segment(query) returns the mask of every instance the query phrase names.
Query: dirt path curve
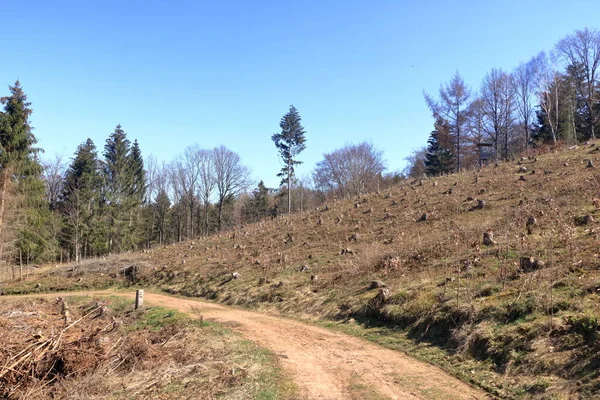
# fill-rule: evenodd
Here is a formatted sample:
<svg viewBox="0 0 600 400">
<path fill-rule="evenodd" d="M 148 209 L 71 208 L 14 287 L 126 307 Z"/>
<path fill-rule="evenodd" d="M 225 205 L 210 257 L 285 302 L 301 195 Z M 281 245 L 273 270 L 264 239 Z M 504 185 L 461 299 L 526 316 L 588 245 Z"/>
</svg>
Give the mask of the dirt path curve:
<svg viewBox="0 0 600 400">
<path fill-rule="evenodd" d="M 362 385 L 372 390 L 383 398 L 396 399 L 489 399 L 487 395 L 452 377 L 438 368 L 411 358 L 399 352 L 386 349 L 365 340 L 293 320 L 232 308 L 211 303 L 145 292 L 145 302 L 178 310 L 197 318 L 197 310 L 205 319 L 215 321 L 240 332 L 248 339 L 278 355 L 283 368 L 300 388 L 302 400 L 333 400 L 359 398 L 356 387 Z M 134 298 L 134 294 L 105 291 L 72 293 L 91 295 L 116 295 Z M 65 296 L 65 293 L 57 293 L 52 296 Z"/>
</svg>

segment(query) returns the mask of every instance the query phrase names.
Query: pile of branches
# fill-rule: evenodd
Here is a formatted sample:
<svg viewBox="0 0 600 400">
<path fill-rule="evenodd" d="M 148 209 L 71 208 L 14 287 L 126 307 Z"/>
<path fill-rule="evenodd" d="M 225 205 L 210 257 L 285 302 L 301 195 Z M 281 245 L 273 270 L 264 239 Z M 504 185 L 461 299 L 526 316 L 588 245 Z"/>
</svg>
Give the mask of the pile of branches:
<svg viewBox="0 0 600 400">
<path fill-rule="evenodd" d="M 71 322 L 68 306 L 63 301 L 62 308 L 64 327 L 60 328 L 52 327 L 50 336 L 37 332 L 24 342 L 18 343 L 13 342 L 2 349 L 0 369 L 0 398 L 27 398 L 62 379 L 95 370 L 114 350 L 104 353 L 97 348 L 98 338 L 104 333 L 116 328 L 113 321 L 103 329 L 98 327 L 91 329 L 73 329 L 84 321 L 97 318 L 103 315 L 107 309 L 102 305 L 98 304 L 80 318 Z M 16 340 L 18 333 L 12 332 Z"/>
</svg>

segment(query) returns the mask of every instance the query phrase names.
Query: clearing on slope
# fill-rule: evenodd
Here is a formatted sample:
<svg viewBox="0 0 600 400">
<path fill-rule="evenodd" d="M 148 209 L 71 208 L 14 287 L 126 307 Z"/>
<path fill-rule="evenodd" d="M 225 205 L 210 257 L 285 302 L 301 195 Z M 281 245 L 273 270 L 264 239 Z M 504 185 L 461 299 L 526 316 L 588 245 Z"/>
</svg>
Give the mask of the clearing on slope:
<svg viewBox="0 0 600 400">
<path fill-rule="evenodd" d="M 599 222 L 600 218 L 600 175 L 598 169 L 588 164 L 598 165 L 599 145 L 593 143 L 449 176 L 406 183 L 385 192 L 341 201 L 332 201 L 319 209 L 247 226 L 232 232 L 134 254 L 127 254 L 66 272 L 58 268 L 44 278 L 36 279 L 44 290 L 112 284 L 156 286 L 170 293 L 213 299 L 217 301 L 312 318 L 316 317 L 345 322 L 344 328 L 357 321 L 368 327 L 384 325 L 390 331 L 378 333 L 391 348 L 403 337 L 435 346 L 442 354 L 430 360 L 500 396 L 517 397 L 580 396 L 588 398 L 600 390 L 598 345 L 600 290 Z M 382 301 L 373 301 L 379 288 L 369 289 L 373 280 L 384 282 L 389 292 Z M 117 266 L 138 266 L 136 277 L 118 275 Z M 13 292 L 34 290 L 32 280 L 6 289 Z M 105 269 L 103 278 L 85 271 Z M 493 233 L 487 245 L 483 243 L 484 233 Z"/>
</svg>

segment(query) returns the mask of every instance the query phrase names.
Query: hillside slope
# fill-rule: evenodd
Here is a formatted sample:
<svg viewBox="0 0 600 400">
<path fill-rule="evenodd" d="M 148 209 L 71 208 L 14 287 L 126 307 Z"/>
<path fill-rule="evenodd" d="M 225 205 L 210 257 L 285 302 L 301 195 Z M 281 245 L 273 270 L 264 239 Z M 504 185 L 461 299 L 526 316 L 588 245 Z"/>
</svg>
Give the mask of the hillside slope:
<svg viewBox="0 0 600 400">
<path fill-rule="evenodd" d="M 570 396 L 589 398 L 600 394 L 598 342 L 600 286 L 599 230 L 600 210 L 600 146 L 591 144 L 445 177 L 406 184 L 381 193 L 348 200 L 332 201 L 320 209 L 250 225 L 234 232 L 96 262 L 65 272 L 72 280 L 55 278 L 65 275 L 57 269 L 42 282 L 42 289 L 54 289 L 108 285 L 107 278 L 160 287 L 170 293 L 209 298 L 228 304 L 249 306 L 300 316 L 362 322 L 365 326 L 384 325 L 416 342 L 433 344 L 443 350 L 446 368 L 502 397 L 560 398 Z M 127 277 L 116 276 L 119 267 L 130 266 Z M 32 289 L 30 283 L 12 288 L 12 292 Z M 491 233 L 489 245 L 484 245 L 484 233 Z M 373 281 L 380 281 L 386 285 L 381 291 Z M 587 167 L 590 158 L 597 167 Z"/>
</svg>

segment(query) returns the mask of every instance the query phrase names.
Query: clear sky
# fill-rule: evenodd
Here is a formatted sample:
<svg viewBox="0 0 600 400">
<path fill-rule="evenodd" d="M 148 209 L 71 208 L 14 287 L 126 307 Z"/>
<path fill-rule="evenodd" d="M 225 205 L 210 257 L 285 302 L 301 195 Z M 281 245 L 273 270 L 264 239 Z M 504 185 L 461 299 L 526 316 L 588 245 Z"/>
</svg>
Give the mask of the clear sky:
<svg viewBox="0 0 600 400">
<path fill-rule="evenodd" d="M 299 175 L 308 175 L 323 154 L 349 143 L 369 140 L 384 151 L 390 171 L 404 168 L 404 159 L 413 148 L 425 145 L 433 120 L 423 100 L 423 90 L 433 93 L 458 70 L 470 86 L 477 88 L 484 75 L 493 67 L 509 70 L 542 50 L 550 50 L 561 37 L 584 27 L 597 28 L 600 22 L 600 1 L 527 0 L 483 1 L 235 1 L 162 1 L 148 0 L 56 1 L 0 0 L 0 15 L 2 59 L 0 63 L 0 94 L 6 95 L 8 85 L 19 79 L 33 106 L 32 124 L 47 158 L 61 153 L 68 161 L 78 144 L 91 137 L 100 150 L 117 123 L 121 123 L 131 140 L 137 138 L 145 156 L 153 153 L 158 159 L 171 160 L 188 145 L 195 143 L 207 148 L 222 144 L 239 153 L 255 179 L 264 179 L 268 186 L 277 186 L 280 163 L 270 136 L 279 130 L 279 120 L 292 103 L 298 108 L 307 132 L 307 147 L 300 157 L 305 163 L 298 170 Z"/>
</svg>

